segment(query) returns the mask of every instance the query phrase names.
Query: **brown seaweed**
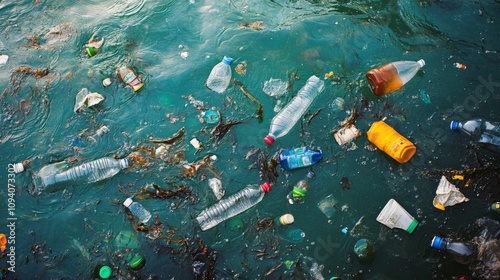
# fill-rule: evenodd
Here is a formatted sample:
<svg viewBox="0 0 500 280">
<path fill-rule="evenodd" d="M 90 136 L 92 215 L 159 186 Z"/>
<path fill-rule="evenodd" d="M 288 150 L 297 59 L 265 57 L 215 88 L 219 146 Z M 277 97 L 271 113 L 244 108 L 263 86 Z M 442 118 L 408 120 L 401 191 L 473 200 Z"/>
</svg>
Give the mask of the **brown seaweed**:
<svg viewBox="0 0 500 280">
<path fill-rule="evenodd" d="M 210 140 L 218 142 L 225 136 L 232 126 L 243 123 L 240 121 L 229 121 L 227 122 L 219 122 L 216 127 L 215 126 L 213 130 L 212 128 Z"/>
<path fill-rule="evenodd" d="M 142 195 L 148 195 L 149 197 L 156 198 L 164 199 L 169 198 L 188 198 L 191 194 L 192 190 L 190 188 L 183 186 L 185 185 L 181 185 L 176 189 L 172 190 L 164 188 L 162 188 L 158 185 L 153 183 L 154 184 L 148 184 L 146 187 L 142 188 L 138 196 L 138 197 Z"/>
<path fill-rule="evenodd" d="M 262 121 L 263 119 L 263 107 L 260 101 L 259 101 L 253 96 L 250 93 L 247 89 L 245 85 L 241 82 L 233 78 L 233 80 L 232 80 L 235 85 L 238 86 L 245 96 L 258 105 L 259 107 L 256 112 L 257 117 L 259 121 Z"/>
<path fill-rule="evenodd" d="M 184 127 L 181 127 L 172 137 L 165 139 L 153 139 L 149 140 L 150 143 L 165 144 L 173 144 L 179 141 L 182 136 L 184 135 L 185 131 Z"/>
</svg>

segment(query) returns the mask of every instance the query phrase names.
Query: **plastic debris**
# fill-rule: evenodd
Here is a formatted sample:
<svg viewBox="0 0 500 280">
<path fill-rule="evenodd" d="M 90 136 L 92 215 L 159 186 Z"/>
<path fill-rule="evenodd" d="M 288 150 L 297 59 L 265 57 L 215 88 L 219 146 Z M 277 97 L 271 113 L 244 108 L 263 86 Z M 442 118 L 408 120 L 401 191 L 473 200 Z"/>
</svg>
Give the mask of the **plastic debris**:
<svg viewBox="0 0 500 280">
<path fill-rule="evenodd" d="M 6 64 L 9 58 L 9 56 L 7 55 L 0 55 L 0 66 L 2 66 Z"/>
<path fill-rule="evenodd" d="M 190 140 L 190 143 L 194 148 L 199 149 L 201 147 L 202 147 L 201 141 L 200 143 L 196 138 L 194 138 Z"/>
<path fill-rule="evenodd" d="M 463 64 L 458 62 L 456 62 L 452 65 L 455 67 L 459 69 L 465 69 L 467 68 L 466 65 Z"/>
<path fill-rule="evenodd" d="M 329 106 L 332 110 L 337 111 L 342 111 L 344 110 L 345 100 L 343 98 L 339 97 L 338 97 L 334 99 L 334 100 Z"/>
<path fill-rule="evenodd" d="M 364 238 L 357 241 L 354 246 L 354 251 L 358 259 L 361 263 L 369 263 L 373 260 L 375 251 L 372 242 Z"/>
<path fill-rule="evenodd" d="M 204 122 L 208 123 L 209 124 L 215 124 L 220 122 L 220 112 L 215 110 L 208 110 L 202 113 Z"/>
<path fill-rule="evenodd" d="M 328 217 L 326 218 L 330 218 L 335 214 L 336 210 L 337 201 L 333 196 L 333 194 L 330 194 L 319 202 L 317 205 L 317 207 Z"/>
<path fill-rule="evenodd" d="M 89 108 L 99 103 L 105 99 L 101 94 L 93 92 L 89 92 L 87 88 L 84 88 L 80 90 L 80 92 L 76 95 L 76 99 L 75 103 L 74 110 L 75 113 L 79 112 L 81 108 L 85 107 Z"/>
<path fill-rule="evenodd" d="M 262 90 L 268 95 L 277 98 L 279 98 L 285 95 L 287 91 L 287 83 L 281 80 L 282 79 L 277 79 L 271 78 L 271 79 L 265 82 Z"/>
<path fill-rule="evenodd" d="M 332 71 L 328 72 L 330 73 L 325 74 L 324 79 L 326 80 L 330 78 L 334 75 L 334 72 Z"/>
<path fill-rule="evenodd" d="M 426 90 L 420 90 L 420 97 L 425 104 L 429 104 L 431 103 L 430 96 L 424 91 Z"/>
<path fill-rule="evenodd" d="M 360 132 L 356 127 L 357 126 L 353 125 L 353 124 L 342 128 L 336 132 L 334 134 L 335 139 L 339 145 L 344 145 L 351 142 L 357 138 L 362 134 Z"/>
<path fill-rule="evenodd" d="M 248 65 L 246 61 L 242 61 L 241 63 L 237 64 L 236 69 L 235 67 L 235 72 L 241 75 L 246 75 L 246 73 Z"/>
<path fill-rule="evenodd" d="M 217 198 L 219 201 L 224 196 L 225 192 L 225 191 L 222 187 L 222 182 L 217 178 L 212 178 L 207 181 L 209 181 L 209 185 L 212 190 L 214 194 Z"/>
<path fill-rule="evenodd" d="M 469 199 L 464 196 L 456 187 L 447 180 L 445 176 L 442 176 L 440 182 L 436 191 L 436 196 L 433 201 L 433 204 L 437 209 L 444 210 L 446 206 L 452 206 L 463 202 L 467 202 Z"/>
<path fill-rule="evenodd" d="M 106 87 L 111 85 L 112 83 L 111 79 L 109 78 L 105 78 L 102 82 L 103 86 Z"/>
</svg>

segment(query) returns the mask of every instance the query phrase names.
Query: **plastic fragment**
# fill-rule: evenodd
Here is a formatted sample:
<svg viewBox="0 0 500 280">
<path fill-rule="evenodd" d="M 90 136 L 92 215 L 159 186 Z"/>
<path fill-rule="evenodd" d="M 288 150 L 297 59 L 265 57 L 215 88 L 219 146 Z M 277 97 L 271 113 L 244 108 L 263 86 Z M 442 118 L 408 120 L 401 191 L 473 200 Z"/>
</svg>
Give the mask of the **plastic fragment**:
<svg viewBox="0 0 500 280">
<path fill-rule="evenodd" d="M 436 191 L 436 196 L 433 201 L 433 205 L 438 209 L 443 210 L 448 206 L 452 206 L 463 202 L 467 202 L 469 199 L 464 196 L 456 187 L 447 180 L 445 176 L 442 176 L 440 182 Z"/>
<path fill-rule="evenodd" d="M 459 69 L 465 69 L 467 68 L 466 65 L 463 64 L 458 62 L 456 62 L 452 65 L 455 67 Z"/>
</svg>

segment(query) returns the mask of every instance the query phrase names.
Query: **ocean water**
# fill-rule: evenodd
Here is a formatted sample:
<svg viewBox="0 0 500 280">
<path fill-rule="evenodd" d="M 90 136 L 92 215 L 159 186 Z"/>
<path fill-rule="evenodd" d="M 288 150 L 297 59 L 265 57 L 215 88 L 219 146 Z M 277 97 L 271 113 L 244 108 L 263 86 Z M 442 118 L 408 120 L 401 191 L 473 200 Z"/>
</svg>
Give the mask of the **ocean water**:
<svg viewBox="0 0 500 280">
<path fill-rule="evenodd" d="M 1 263 L 5 279 L 89 279 L 97 263 L 107 258 L 115 267 L 116 279 L 194 279 L 192 264 L 203 245 L 216 254 L 215 279 L 313 279 L 307 266 L 317 262 L 326 280 L 335 275 L 345 279 L 448 279 L 471 275 L 470 271 L 428 248 L 434 234 L 471 239 L 474 220 L 487 214 L 488 205 L 500 198 L 487 174 L 467 187 L 464 181 L 452 180 L 470 200 L 440 212 L 432 204 L 440 177 L 446 170 L 499 164 L 496 158 L 490 158 L 463 136 L 448 129 L 450 121 L 478 117 L 498 121 L 500 43 L 499 0 L 470 1 L 452 0 L 384 1 L 143 1 L 89 1 L 0 1 L 0 54 L 10 56 L 6 64 L 0 66 L 1 111 L 0 118 L 0 153 L 2 158 L 0 198 L 0 229 L 10 240 Z M 202 233 L 194 218 L 207 206 L 216 202 L 207 180 L 219 176 L 227 196 L 251 184 L 261 184 L 257 156 L 248 154 L 259 149 L 268 161 L 278 151 L 302 146 L 323 150 L 324 159 L 310 169 L 317 175 L 303 204 L 291 205 L 286 198 L 294 183 L 305 177 L 309 168 L 286 172 L 278 167 L 272 191 L 258 205 L 238 216 L 244 226 L 232 231 L 234 219 Z M 133 155 L 137 162 L 111 179 L 92 184 L 74 186 L 52 193 L 34 193 L 32 176 L 46 164 L 66 159 L 74 165 L 106 156 L 122 158 Z M 263 92 L 264 82 L 278 78 L 291 86 L 279 101 L 288 102 L 312 74 L 322 78 L 331 71 L 335 73 L 301 122 L 287 135 L 268 147 L 262 140 L 267 133 L 278 99 Z M 383 97 L 374 97 L 364 76 L 367 70 L 392 61 L 425 59 L 426 65 L 404 88 Z M 418 153 L 403 166 L 370 146 L 365 134 L 372 122 L 383 119 L 416 145 Z M 221 95 L 204 87 L 210 69 L 226 55 L 234 58 L 233 74 L 264 107 L 261 122 L 255 115 L 257 107 L 234 83 Z M 156 216 L 162 227 L 161 237 L 153 241 L 145 232 L 135 231 L 120 202 L 132 195 Z M 421 223 L 413 234 L 383 226 L 374 219 L 390 198 L 394 198 Z M 306 233 L 299 244 L 286 239 L 282 228 L 260 229 L 256 221 L 277 217 L 289 212 L 295 216 L 294 226 Z M 219 110 L 223 121 L 238 121 L 220 141 L 211 141 L 212 125 L 200 122 L 202 108 Z M 359 115 L 355 123 L 363 135 L 345 147 L 337 145 L 332 133 L 356 109 Z M 102 94 L 106 99 L 95 108 L 74 113 L 75 96 L 83 88 Z M 132 65 L 146 85 L 136 94 L 116 77 L 116 69 L 122 65 Z M 160 199 L 139 193 L 148 183 L 172 190 L 183 186 L 191 190 L 188 196 Z M 352 251 L 358 238 L 369 238 L 377 251 L 373 263 L 361 264 Z M 183 127 L 185 135 L 168 147 L 168 161 L 149 152 L 161 146 L 149 140 L 170 138 Z M 317 208 L 318 201 L 331 194 L 338 202 L 337 212 L 329 219 Z M 207 155 L 216 155 L 218 159 L 188 177 L 184 174 L 184 165 L 198 162 Z M 90 59 L 83 46 L 94 35 L 105 40 L 101 51 Z M 127 258 L 137 252 L 147 260 L 145 267 L 137 272 L 126 271 Z M 24 173 L 12 174 L 8 165 L 30 159 L 32 164 Z M 105 124 L 110 131 L 91 142 L 88 137 Z M 188 142 L 196 137 L 205 147 L 199 152 Z M 346 101 L 343 110 L 332 105 L 339 96 Z M 246 74 L 237 73 L 234 68 L 246 61 Z M 351 188 L 342 188 L 342 177 L 348 178 Z M 109 77 L 114 83 L 103 88 L 102 80 Z M 466 70 L 453 67 L 455 61 L 466 65 Z M 288 260 L 294 263 L 289 269 L 284 263 Z"/>
</svg>

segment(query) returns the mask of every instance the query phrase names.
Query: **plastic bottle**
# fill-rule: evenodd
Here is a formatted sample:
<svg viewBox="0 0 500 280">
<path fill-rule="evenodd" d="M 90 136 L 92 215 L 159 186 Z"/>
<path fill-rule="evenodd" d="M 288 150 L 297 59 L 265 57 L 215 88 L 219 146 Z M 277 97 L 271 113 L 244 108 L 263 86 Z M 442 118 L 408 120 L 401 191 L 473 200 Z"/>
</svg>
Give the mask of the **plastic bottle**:
<svg viewBox="0 0 500 280">
<path fill-rule="evenodd" d="M 290 170 L 310 166 L 316 163 L 322 159 L 322 150 L 312 150 L 306 147 L 300 147 L 302 148 L 297 148 L 289 150 L 282 150 L 279 155 L 280 166 L 286 170 Z"/>
<path fill-rule="evenodd" d="M 476 252 L 475 248 L 472 244 L 460 242 L 453 242 L 438 236 L 434 236 L 431 242 L 431 246 L 432 248 L 448 252 L 452 256 L 454 260 L 462 264 L 469 264 L 474 259 Z"/>
<path fill-rule="evenodd" d="M 383 121 L 378 121 L 373 123 L 367 133 L 368 140 L 376 146 L 394 159 L 400 163 L 405 163 L 409 161 L 413 156 L 416 152 L 416 146 L 406 138 L 400 134 L 390 126 Z"/>
<path fill-rule="evenodd" d="M 478 118 L 463 122 L 453 121 L 450 124 L 450 129 L 454 131 L 460 131 L 471 138 L 475 141 L 486 145 L 498 152 L 500 152 L 500 122 L 491 122 Z"/>
<path fill-rule="evenodd" d="M 231 65 L 233 62 L 233 58 L 224 56 L 223 60 L 213 67 L 206 82 L 206 86 L 210 89 L 216 92 L 220 93 L 224 92 L 227 88 L 230 82 L 232 75 Z"/>
<path fill-rule="evenodd" d="M 75 184 L 91 183 L 103 180 L 111 177 L 128 167 L 128 159 L 116 159 L 109 157 L 104 157 L 81 165 L 69 168 L 65 161 L 48 165 L 41 169 L 35 176 L 35 185 L 40 190 L 46 189 L 52 185 Z"/>
<path fill-rule="evenodd" d="M 104 42 L 104 38 L 103 38 L 100 40 L 95 40 L 93 35 L 92 37 L 87 43 L 85 46 L 87 53 L 90 56 L 88 57 L 92 57 L 96 55 L 100 50 Z"/>
<path fill-rule="evenodd" d="M 376 220 L 381 223 L 392 229 L 395 228 L 403 229 L 410 234 L 415 230 L 419 223 L 414 217 L 410 214 L 394 199 L 390 199 L 381 211 L 377 217 Z"/>
<path fill-rule="evenodd" d="M 94 272 L 94 279 L 107 279 L 111 278 L 113 270 L 112 271 L 112 267 L 109 263 L 105 262 L 101 262 L 95 267 Z"/>
<path fill-rule="evenodd" d="M 123 203 L 124 206 L 129 209 L 132 214 L 136 217 L 138 218 L 141 223 L 145 224 L 150 220 L 152 216 L 150 212 L 146 209 L 139 203 L 132 200 L 132 198 L 127 198 Z"/>
<path fill-rule="evenodd" d="M 293 186 L 293 190 L 289 193 L 287 197 L 289 201 L 290 204 L 300 203 L 307 194 L 309 187 L 309 183 L 312 178 L 314 178 L 315 174 L 311 171 L 308 171 L 308 172 L 305 179 L 300 180 Z"/>
<path fill-rule="evenodd" d="M 275 139 L 283 136 L 287 134 L 306 111 L 309 107 L 314 99 L 324 90 L 324 81 L 313 75 L 307 80 L 306 84 L 301 88 L 296 96 L 272 119 L 268 135 L 264 137 L 264 142 L 270 146 L 275 140 Z"/>
<path fill-rule="evenodd" d="M 128 85 L 132 87 L 133 91 L 136 92 L 142 88 L 144 84 L 142 82 L 137 76 L 135 72 L 131 67 L 126 66 L 122 66 L 118 69 L 118 73 L 123 82 Z"/>
<path fill-rule="evenodd" d="M 266 181 L 263 185 L 250 185 L 236 193 L 203 210 L 197 217 L 196 219 L 203 231 L 205 231 L 217 225 L 222 222 L 245 211 L 258 203 L 263 199 L 264 195 L 270 191 L 272 186 Z"/>
<path fill-rule="evenodd" d="M 425 65 L 425 61 L 422 58 L 418 61 L 398 61 L 387 64 L 371 70 L 366 73 L 366 77 L 374 94 L 380 96 L 387 94 L 400 88 L 413 78 L 418 71 Z"/>
<path fill-rule="evenodd" d="M 275 220 L 275 224 L 283 226 L 292 224 L 294 221 L 294 216 L 292 214 L 286 213 L 288 214 L 284 214 L 281 216 L 276 218 Z"/>
<path fill-rule="evenodd" d="M 141 255 L 137 254 L 133 256 L 128 263 L 128 265 L 132 270 L 137 271 L 141 269 L 145 266 L 146 262 L 146 261 Z"/>
<path fill-rule="evenodd" d="M 307 235 L 301 229 L 292 227 L 287 229 L 282 233 L 282 235 L 283 239 L 289 242 L 296 244 L 301 243 L 304 238 Z"/>
</svg>

